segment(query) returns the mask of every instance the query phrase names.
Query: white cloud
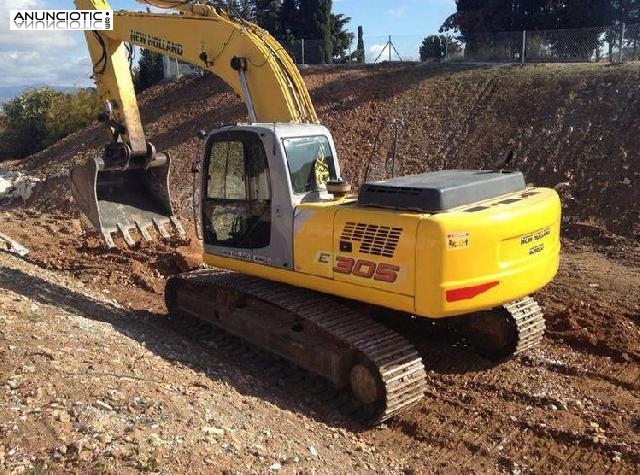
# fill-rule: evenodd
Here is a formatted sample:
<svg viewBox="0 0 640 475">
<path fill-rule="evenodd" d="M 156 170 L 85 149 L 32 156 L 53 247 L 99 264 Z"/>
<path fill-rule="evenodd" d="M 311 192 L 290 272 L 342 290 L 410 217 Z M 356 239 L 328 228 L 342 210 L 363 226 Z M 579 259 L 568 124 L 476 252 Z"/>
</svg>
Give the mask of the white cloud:
<svg viewBox="0 0 640 475">
<path fill-rule="evenodd" d="M 408 5 L 404 4 L 396 8 L 392 8 L 387 10 L 387 14 L 395 18 L 399 18 L 403 16 L 407 10 L 407 6 Z"/>
<path fill-rule="evenodd" d="M 377 44 L 369 45 L 366 49 L 366 62 L 373 62 L 381 53 L 387 46 L 387 42 L 382 44 Z M 388 59 L 388 55 L 384 55 L 386 56 L 380 58 L 378 62 Z"/>
</svg>

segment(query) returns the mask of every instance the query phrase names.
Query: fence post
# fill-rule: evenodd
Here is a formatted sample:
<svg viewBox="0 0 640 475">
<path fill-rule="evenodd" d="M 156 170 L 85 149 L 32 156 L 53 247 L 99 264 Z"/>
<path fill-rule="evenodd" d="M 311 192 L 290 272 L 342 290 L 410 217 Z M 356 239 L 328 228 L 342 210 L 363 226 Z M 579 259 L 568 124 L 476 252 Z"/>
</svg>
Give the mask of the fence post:
<svg viewBox="0 0 640 475">
<path fill-rule="evenodd" d="M 526 30 L 523 30 L 522 35 L 522 43 L 521 60 L 521 64 L 525 64 L 526 43 Z"/>
<path fill-rule="evenodd" d="M 301 64 L 305 65 L 305 41 L 303 37 L 301 40 L 301 60 L 302 60 Z"/>
<path fill-rule="evenodd" d="M 619 56 L 618 61 L 621 62 L 623 61 L 623 45 L 625 33 L 625 29 L 626 25 L 623 21 L 622 25 L 620 37 L 619 42 Z"/>
<path fill-rule="evenodd" d="M 392 44 L 391 35 L 389 35 L 388 45 L 388 59 L 389 63 L 391 63 L 392 57 L 392 50 L 391 52 Z"/>
</svg>

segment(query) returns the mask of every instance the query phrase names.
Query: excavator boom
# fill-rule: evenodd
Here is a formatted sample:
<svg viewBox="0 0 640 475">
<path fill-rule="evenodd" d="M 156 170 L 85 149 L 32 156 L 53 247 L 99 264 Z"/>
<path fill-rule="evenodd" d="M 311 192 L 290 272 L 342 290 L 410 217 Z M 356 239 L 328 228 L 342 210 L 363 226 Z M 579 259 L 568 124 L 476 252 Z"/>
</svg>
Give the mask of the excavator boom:
<svg viewBox="0 0 640 475">
<path fill-rule="evenodd" d="M 156 0 L 144 3 L 177 11 L 179 15 L 126 12 L 114 12 L 113 31 L 86 31 L 85 35 L 93 65 L 93 73 L 100 99 L 106 105 L 103 118 L 110 130 L 111 142 L 105 146 L 102 155 L 71 170 L 72 192 L 92 223 L 101 233 L 109 246 L 113 246 L 112 233 L 119 232 L 128 244 L 135 243 L 129 232 L 136 229 L 144 240 L 149 238 L 148 228 L 154 225 L 162 236 L 168 234 L 165 225 L 170 221 L 177 225 L 171 205 L 168 180 L 171 159 L 169 154 L 157 152 L 144 133 L 135 96 L 126 43 L 155 51 L 212 72 L 222 79 L 244 99 L 250 122 L 318 123 L 318 119 L 305 85 L 293 61 L 268 32 L 222 9 L 203 2 L 174 2 Z M 76 0 L 76 7 L 83 10 L 111 8 L 105 0 Z"/>
</svg>

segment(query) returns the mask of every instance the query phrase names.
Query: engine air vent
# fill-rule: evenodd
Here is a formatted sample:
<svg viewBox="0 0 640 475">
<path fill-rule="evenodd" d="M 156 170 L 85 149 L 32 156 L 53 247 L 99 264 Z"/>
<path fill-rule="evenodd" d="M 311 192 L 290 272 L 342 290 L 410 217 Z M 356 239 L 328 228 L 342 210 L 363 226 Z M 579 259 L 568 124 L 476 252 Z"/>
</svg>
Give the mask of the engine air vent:
<svg viewBox="0 0 640 475">
<path fill-rule="evenodd" d="M 346 222 L 340 238 L 340 245 L 341 249 L 345 249 L 351 246 L 344 246 L 343 243 L 354 242 L 360 242 L 359 252 L 374 255 L 386 257 L 393 257 L 403 229 L 402 228 L 376 225 L 363 223 Z"/>
</svg>

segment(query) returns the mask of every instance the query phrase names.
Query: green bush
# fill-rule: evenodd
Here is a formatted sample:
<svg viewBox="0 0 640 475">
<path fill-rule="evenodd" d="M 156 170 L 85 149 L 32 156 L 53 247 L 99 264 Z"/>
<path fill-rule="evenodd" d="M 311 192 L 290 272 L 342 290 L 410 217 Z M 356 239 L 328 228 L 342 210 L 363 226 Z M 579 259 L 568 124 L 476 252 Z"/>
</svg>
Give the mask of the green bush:
<svg viewBox="0 0 640 475">
<path fill-rule="evenodd" d="M 95 91 L 91 89 L 82 89 L 72 94 L 66 94 L 46 87 L 38 89 L 30 89 L 4 105 L 5 123 L 5 129 L 0 135 L 0 160 L 11 158 L 23 158 L 39 151 L 92 122 L 96 117 L 100 109 Z"/>
<path fill-rule="evenodd" d="M 91 89 L 81 89 L 72 94 L 64 94 L 57 97 L 53 100 L 47 113 L 46 142 L 47 146 L 76 131 L 81 129 L 95 120 L 101 110 L 95 90 Z"/>
</svg>

